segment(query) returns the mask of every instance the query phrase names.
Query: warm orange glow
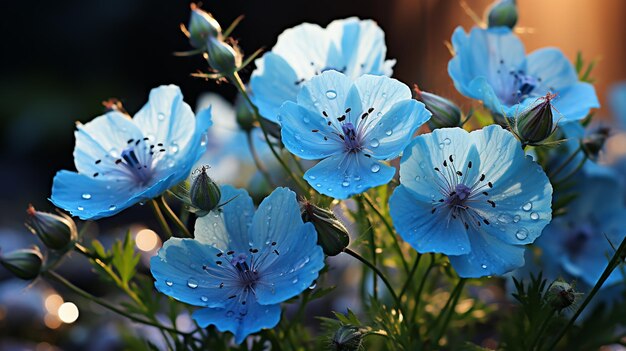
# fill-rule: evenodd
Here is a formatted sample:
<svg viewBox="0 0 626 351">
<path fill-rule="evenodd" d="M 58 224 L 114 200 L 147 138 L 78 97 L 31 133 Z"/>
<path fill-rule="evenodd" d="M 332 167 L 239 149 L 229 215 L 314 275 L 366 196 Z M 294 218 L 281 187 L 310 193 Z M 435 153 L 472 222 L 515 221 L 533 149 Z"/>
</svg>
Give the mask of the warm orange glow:
<svg viewBox="0 0 626 351">
<path fill-rule="evenodd" d="M 148 252 L 154 250 L 159 244 L 160 240 L 158 236 L 153 230 L 147 229 L 141 229 L 136 235 L 135 239 L 137 248 L 142 251 Z"/>
</svg>

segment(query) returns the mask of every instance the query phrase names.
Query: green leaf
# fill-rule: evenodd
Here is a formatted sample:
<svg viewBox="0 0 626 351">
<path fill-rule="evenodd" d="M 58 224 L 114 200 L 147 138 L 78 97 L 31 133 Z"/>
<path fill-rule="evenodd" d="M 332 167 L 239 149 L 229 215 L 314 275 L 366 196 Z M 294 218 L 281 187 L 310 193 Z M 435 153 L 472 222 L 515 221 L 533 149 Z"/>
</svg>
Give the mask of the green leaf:
<svg viewBox="0 0 626 351">
<path fill-rule="evenodd" d="M 137 265 L 141 256 L 135 253 L 134 247 L 135 243 L 130 234 L 130 231 L 128 231 L 124 240 L 124 242 L 118 241 L 112 246 L 112 264 L 118 273 L 121 280 L 126 287 L 135 274 Z"/>
</svg>

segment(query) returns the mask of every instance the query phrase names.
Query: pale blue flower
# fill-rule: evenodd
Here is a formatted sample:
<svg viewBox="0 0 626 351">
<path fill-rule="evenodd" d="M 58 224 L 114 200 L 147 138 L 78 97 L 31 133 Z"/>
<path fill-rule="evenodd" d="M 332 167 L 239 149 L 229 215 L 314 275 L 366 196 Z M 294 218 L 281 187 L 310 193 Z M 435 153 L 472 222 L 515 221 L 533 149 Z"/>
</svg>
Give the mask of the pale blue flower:
<svg viewBox="0 0 626 351">
<path fill-rule="evenodd" d="M 148 103 L 132 118 L 118 111 L 109 112 L 84 125 L 77 125 L 74 159 L 77 172 L 63 170 L 57 173 L 53 182 L 51 201 L 57 206 L 82 219 L 96 219 L 111 216 L 135 204 L 155 197 L 187 178 L 194 163 L 199 159 L 206 149 L 206 132 L 211 123 L 211 109 L 204 110 L 195 118 L 191 109 L 184 101 L 179 88 L 173 85 L 157 87 L 151 91 Z"/>
<path fill-rule="evenodd" d="M 591 84 L 579 81 L 575 69 L 559 49 L 553 48 L 542 48 L 526 56 L 523 44 L 508 27 L 498 27 L 486 29 L 475 27 L 468 34 L 460 27 L 455 30 L 451 40 L 456 54 L 449 62 L 448 71 L 458 91 L 468 97 L 483 101 L 484 105 L 493 112 L 508 117 L 515 117 L 542 96 L 549 92 L 557 95 L 552 102 L 558 112 L 554 113 L 555 121 L 566 121 L 579 120 L 587 116 L 591 108 L 598 108 L 599 104 L 594 88 Z"/>
<path fill-rule="evenodd" d="M 396 188 L 389 201 L 390 213 L 397 232 L 418 252 L 438 252 L 448 255 L 453 267 L 461 277 L 476 277 L 504 274 L 524 264 L 524 245 L 534 242 L 551 219 L 552 188 L 544 171 L 529 156 L 525 156 L 519 141 L 509 132 L 496 125 L 469 133 L 459 128 L 438 129 L 429 134 L 418 136 L 404 152 L 400 165 L 400 186 Z"/>
<path fill-rule="evenodd" d="M 302 84 L 314 76 L 327 70 L 341 71 L 353 80 L 364 74 L 384 75 L 391 76 L 395 60 L 385 60 L 386 52 L 384 33 L 374 21 L 351 18 L 333 21 L 325 29 L 315 24 L 305 23 L 286 30 L 279 37 L 275 46 L 261 58 L 255 61 L 256 67 L 249 84 L 254 94 L 252 98 L 261 115 L 271 121 L 276 122 L 280 107 L 286 101 L 295 101 Z"/>
<path fill-rule="evenodd" d="M 156 280 L 155 285 L 159 291 L 185 303 L 205 307 L 194 312 L 193 317 L 202 328 L 214 324 L 219 331 L 229 331 L 234 334 L 236 343 L 241 343 L 249 334 L 257 332 L 264 328 L 272 328 L 279 322 L 281 312 L 280 303 L 297 295 L 306 289 L 317 279 L 319 272 L 324 266 L 324 255 L 321 247 L 317 245 L 317 235 L 313 225 L 302 221 L 295 193 L 286 188 L 278 188 L 263 201 L 255 214 L 252 200 L 245 190 L 222 186 L 222 199 L 230 201 L 218 211 L 197 219 L 195 227 L 195 239 L 170 238 L 151 261 L 151 271 Z"/>
<path fill-rule="evenodd" d="M 279 115 L 279 120 L 282 125 L 282 140 L 286 148 L 292 153 L 302 158 L 311 160 L 322 159 L 319 163 L 308 170 L 303 176 L 311 186 L 320 193 L 340 199 L 344 199 L 373 187 L 388 183 L 396 173 L 394 168 L 380 162 L 396 158 L 409 143 L 416 130 L 432 116 L 421 103 L 411 98 L 411 91 L 405 84 L 385 76 L 364 75 L 354 81 L 347 76 L 337 71 L 327 71 L 304 83 L 297 97 L 297 103 L 290 101 L 283 103 Z"/>
</svg>

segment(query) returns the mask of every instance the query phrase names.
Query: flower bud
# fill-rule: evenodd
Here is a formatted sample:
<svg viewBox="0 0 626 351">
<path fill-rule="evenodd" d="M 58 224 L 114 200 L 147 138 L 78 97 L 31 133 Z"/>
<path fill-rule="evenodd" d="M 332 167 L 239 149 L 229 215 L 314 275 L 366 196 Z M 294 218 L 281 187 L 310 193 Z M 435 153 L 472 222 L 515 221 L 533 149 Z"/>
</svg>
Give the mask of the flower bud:
<svg viewBox="0 0 626 351">
<path fill-rule="evenodd" d="M 192 46 L 199 49 L 204 48 L 207 44 L 208 37 L 221 38 L 222 30 L 220 25 L 212 15 L 202 10 L 192 3 L 191 6 L 191 14 L 188 29 L 190 42 Z"/>
<path fill-rule="evenodd" d="M 458 106 L 449 100 L 434 94 L 427 92 L 421 91 L 417 85 L 414 85 L 414 90 L 416 94 L 416 99 L 424 104 L 428 110 L 433 114 L 428 122 L 429 127 L 433 130 L 438 128 L 457 127 L 461 125 L 461 112 Z"/>
<path fill-rule="evenodd" d="M 35 247 L 34 248 L 17 250 L 4 255 L 0 255 L 0 263 L 17 277 L 26 280 L 31 280 L 36 278 L 40 274 L 43 258 L 39 249 Z"/>
<path fill-rule="evenodd" d="M 28 205 L 27 212 L 26 225 L 33 234 L 37 235 L 44 245 L 48 248 L 54 250 L 61 250 L 68 249 L 77 238 L 77 229 L 73 220 L 68 216 L 63 214 L 59 215 L 44 212 L 36 211 L 32 205 Z"/>
<path fill-rule="evenodd" d="M 488 26 L 489 28 L 502 26 L 507 27 L 512 29 L 516 25 L 518 18 L 517 8 L 516 7 L 515 0 L 497 0 L 489 9 L 487 18 Z"/>
<path fill-rule="evenodd" d="M 364 335 L 363 328 L 357 326 L 351 325 L 342 325 L 334 334 L 331 340 L 331 349 L 338 351 L 356 351 L 361 349 L 362 342 Z"/>
<path fill-rule="evenodd" d="M 582 146 L 585 153 L 592 161 L 596 161 L 600 152 L 603 148 L 607 139 L 608 139 L 610 132 L 610 128 L 606 127 L 600 127 L 582 140 Z"/>
<path fill-rule="evenodd" d="M 252 109 L 246 99 L 240 94 L 237 98 L 235 102 L 236 120 L 240 128 L 245 131 L 250 131 L 254 126 L 255 119 L 253 114 Z"/>
<path fill-rule="evenodd" d="M 575 292 L 574 287 L 561 279 L 557 279 L 550 285 L 546 294 L 545 297 L 548 304 L 558 311 L 560 311 L 574 304 L 576 300 L 580 293 Z"/>
<path fill-rule="evenodd" d="M 325 254 L 329 256 L 335 256 L 342 252 L 349 244 L 350 239 L 347 228 L 339 221 L 331 210 L 318 207 L 309 202 L 302 203 L 302 218 L 304 222 L 309 222 L 313 223 L 318 235 L 318 244 L 322 247 Z"/>
<path fill-rule="evenodd" d="M 221 196 L 221 192 L 219 186 L 214 182 L 211 179 L 206 172 L 208 168 L 205 166 L 202 167 L 193 172 L 197 174 L 191 183 L 189 193 L 191 204 L 195 207 L 206 212 L 213 210 L 218 206 Z"/>
<path fill-rule="evenodd" d="M 207 53 L 208 55 L 207 60 L 212 69 L 224 75 L 230 75 L 236 72 L 242 63 L 242 57 L 240 53 L 231 46 L 215 37 L 209 37 L 207 44 Z"/>
<path fill-rule="evenodd" d="M 551 100 L 556 96 L 553 94 L 547 93 L 545 97 L 538 99 L 539 102 L 523 111 L 516 119 L 516 133 L 524 144 L 536 144 L 548 138 L 553 133 L 553 117 Z"/>
</svg>

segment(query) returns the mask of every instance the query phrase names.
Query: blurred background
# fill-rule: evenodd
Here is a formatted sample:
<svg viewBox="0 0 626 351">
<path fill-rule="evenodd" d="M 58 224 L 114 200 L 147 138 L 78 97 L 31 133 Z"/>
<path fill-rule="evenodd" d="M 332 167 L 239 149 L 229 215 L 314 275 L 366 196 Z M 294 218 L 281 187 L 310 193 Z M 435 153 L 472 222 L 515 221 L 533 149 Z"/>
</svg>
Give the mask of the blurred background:
<svg viewBox="0 0 626 351">
<path fill-rule="evenodd" d="M 7 251 L 33 243 L 35 239 L 23 226 L 26 206 L 32 202 L 37 209 L 49 211 L 53 207 L 47 202 L 54 174 L 61 169 L 73 169 L 74 121 L 86 122 L 103 113 L 102 100 L 119 98 L 131 115 L 145 103 L 150 89 L 162 84 L 176 84 L 180 86 L 188 103 L 193 107 L 200 93 L 213 91 L 233 100 L 235 93 L 234 88 L 193 78 L 188 74 L 207 68 L 201 57 L 175 57 L 171 53 L 191 49 L 178 26 L 188 21 L 189 11 L 188 3 L 162 0 L 104 1 L 67 0 L 62 2 L 34 1 L 0 2 L 2 39 L 0 44 L 0 183 L 3 187 L 0 203 L 0 248 Z M 454 98 L 466 108 L 471 104 L 456 92 L 447 74 L 447 65 L 450 54 L 444 43 L 449 40 L 454 28 L 459 25 L 467 29 L 476 24 L 457 0 L 363 0 L 269 1 L 230 0 L 226 1 L 207 1 L 201 6 L 213 14 L 224 28 L 241 13 L 247 16 L 234 33 L 244 53 L 251 53 L 260 47 L 271 48 L 282 30 L 304 22 L 313 22 L 324 26 L 335 19 L 351 16 L 375 19 L 386 32 L 388 57 L 397 59 L 394 76 L 407 84 L 418 83 L 423 89 Z M 520 35 L 528 51 L 547 46 L 558 46 L 573 61 L 580 50 L 587 60 L 599 60 L 593 74 L 601 103 L 606 106 L 607 91 L 613 84 L 626 79 L 626 24 L 623 20 L 626 2 L 619 0 L 518 0 L 519 18 L 518 26 L 526 30 Z M 25 323 L 43 335 L 63 326 L 60 320 L 44 322 L 48 313 L 57 311 L 63 299 L 47 287 L 29 288 L 10 279 L 4 269 L 0 273 L 0 340 L 15 332 L 14 318 L 9 321 L 7 306 L 21 302 L 29 313 Z M 102 220 L 91 230 L 93 236 L 102 233 L 120 233 L 142 218 L 151 218 L 146 209 L 137 206 L 112 219 Z M 95 287 L 86 264 L 83 269 L 77 264 L 69 273 L 78 285 Z M 467 0 L 466 5 L 481 16 L 492 0 Z M 94 335 L 79 319 L 71 335 L 79 340 Z M 0 350 L 23 349 L 6 341 L 0 342 Z M 598 116 L 609 119 L 610 112 L 603 107 Z M 43 350 L 52 346 L 33 343 Z M 250 68 L 243 73 L 246 77 L 252 72 Z M 153 223 L 147 222 L 148 227 L 157 228 Z M 137 226 L 135 232 L 146 228 Z"/>
</svg>

